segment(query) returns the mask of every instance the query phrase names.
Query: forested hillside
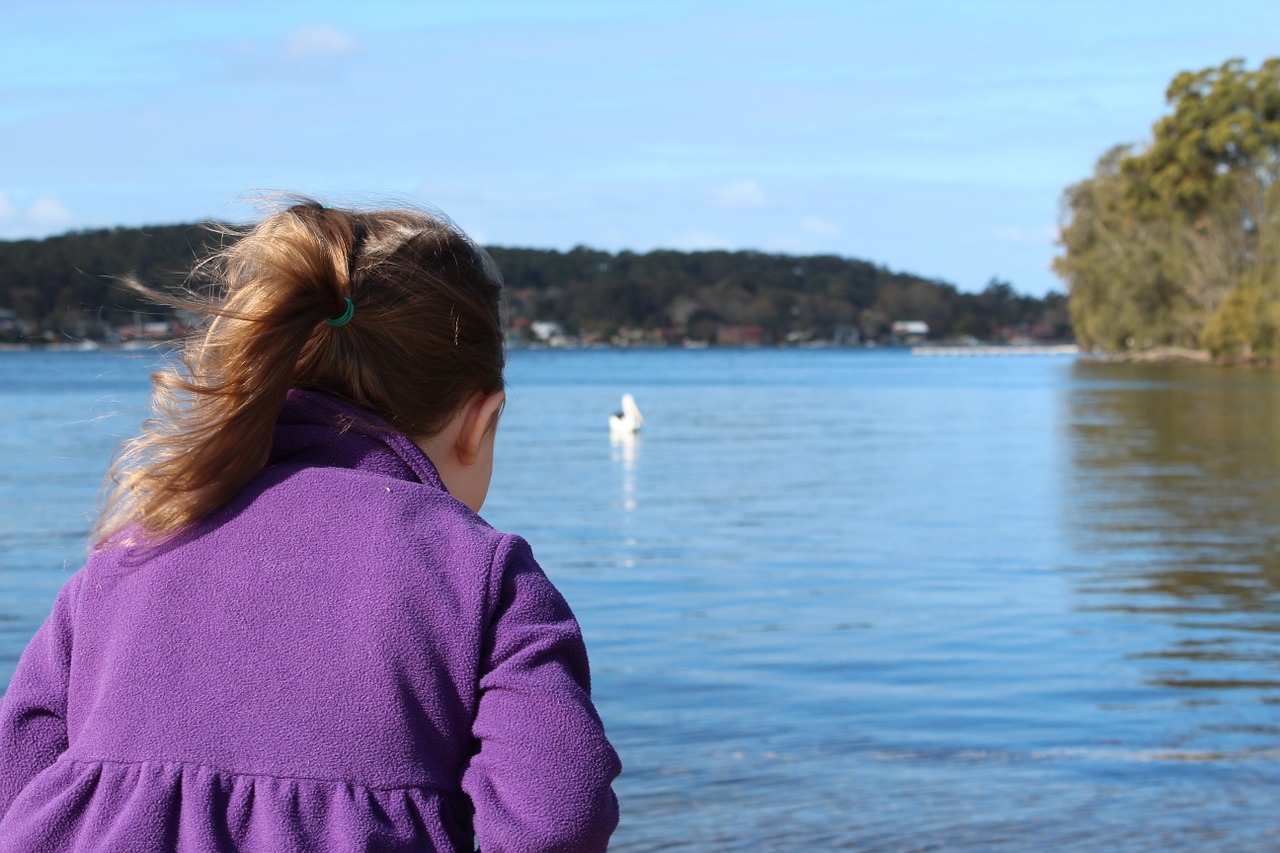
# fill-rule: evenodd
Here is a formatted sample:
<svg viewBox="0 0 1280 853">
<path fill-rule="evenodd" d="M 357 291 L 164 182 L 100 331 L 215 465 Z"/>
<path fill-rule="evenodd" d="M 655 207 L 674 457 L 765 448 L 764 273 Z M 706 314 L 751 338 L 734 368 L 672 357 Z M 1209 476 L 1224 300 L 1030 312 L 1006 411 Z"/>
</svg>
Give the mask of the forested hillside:
<svg viewBox="0 0 1280 853">
<path fill-rule="evenodd" d="M 687 340 L 724 344 L 785 343 L 825 340 L 847 343 L 896 341 L 894 322 L 924 322 L 930 339 L 956 338 L 1065 340 L 1070 337 L 1065 297 L 1053 294 L 1041 299 L 1018 295 L 1009 283 L 994 279 L 982 293 L 962 293 L 948 283 L 890 271 L 870 263 L 833 256 L 800 257 L 749 252 L 687 252 L 611 253 L 582 248 L 566 252 L 520 248 L 488 247 L 505 276 L 513 331 L 531 338 L 553 328 L 565 338 L 618 343 L 676 343 Z M 205 255 L 219 238 L 201 225 L 78 232 L 39 241 L 0 242 L 0 337 L 10 340 L 120 339 L 172 320 L 169 310 L 145 303 L 115 282 L 129 273 L 154 286 L 179 282 L 196 257 Z"/>
</svg>

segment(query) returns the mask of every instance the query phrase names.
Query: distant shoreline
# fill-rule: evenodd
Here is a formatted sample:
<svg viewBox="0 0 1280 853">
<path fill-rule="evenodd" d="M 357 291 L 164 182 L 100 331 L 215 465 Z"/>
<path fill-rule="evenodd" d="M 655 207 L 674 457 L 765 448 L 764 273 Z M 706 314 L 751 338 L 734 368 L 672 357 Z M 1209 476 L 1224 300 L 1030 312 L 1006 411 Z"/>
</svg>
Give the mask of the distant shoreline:
<svg viewBox="0 0 1280 853">
<path fill-rule="evenodd" d="M 1150 349 L 1114 353 L 1088 352 L 1089 359 L 1100 361 L 1130 363 L 1201 363 L 1208 364 L 1229 362 L 1215 359 L 1209 352 L 1182 347 L 1157 347 Z"/>
<path fill-rule="evenodd" d="M 577 342 L 570 344 L 521 343 L 508 345 L 508 350 L 555 351 L 601 350 L 625 351 L 630 350 L 723 350 L 730 351 L 753 350 L 802 350 L 897 351 L 926 356 L 1047 355 L 1084 354 L 1076 344 L 907 344 L 867 344 L 851 345 L 820 340 L 786 344 L 661 344 L 651 343 L 622 345 L 594 342 Z M 74 342 L 0 343 L 0 352 L 140 352 L 168 350 L 181 344 L 179 339 L 118 342 L 108 343 L 89 340 Z"/>
<path fill-rule="evenodd" d="M 110 343 L 104 344 L 92 341 L 82 342 L 50 343 L 0 343 L 0 352 L 142 352 L 168 349 L 176 345 L 176 341 L 155 342 L 151 341 L 142 344 L 132 343 L 116 344 Z"/>
<path fill-rule="evenodd" d="M 508 346 L 509 351 L 663 351 L 686 350 L 696 351 L 797 350 L 839 350 L 869 352 L 879 351 L 898 352 L 918 357 L 943 358 L 997 358 L 1047 356 L 1074 356 L 1087 361 L 1123 364 L 1199 364 L 1211 366 L 1242 366 L 1280 368 L 1280 360 L 1255 357 L 1216 358 L 1206 351 L 1175 347 L 1165 347 L 1118 353 L 1089 351 L 1075 344 L 914 344 L 843 345 L 827 341 L 808 341 L 796 344 L 713 344 L 709 345 L 645 344 L 618 345 L 602 343 L 576 343 L 569 345 L 552 345 L 541 343 L 522 343 Z M 167 353 L 180 344 L 179 340 L 113 342 L 103 343 L 92 341 L 53 343 L 0 343 L 0 354 L 8 352 L 59 352 L 82 353 L 95 352 L 129 354 Z"/>
</svg>

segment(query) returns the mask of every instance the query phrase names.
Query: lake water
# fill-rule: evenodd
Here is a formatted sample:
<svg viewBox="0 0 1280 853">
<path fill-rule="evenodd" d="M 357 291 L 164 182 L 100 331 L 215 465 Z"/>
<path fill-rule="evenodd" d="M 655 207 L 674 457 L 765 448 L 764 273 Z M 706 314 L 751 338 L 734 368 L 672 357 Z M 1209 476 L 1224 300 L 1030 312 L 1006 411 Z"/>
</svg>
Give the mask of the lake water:
<svg viewBox="0 0 1280 853">
<path fill-rule="evenodd" d="M 626 768 L 617 786 L 624 812 L 614 851 L 1021 850 L 1275 850 L 1280 842 L 1275 806 L 1280 750 L 1280 372 L 1188 366 L 1104 364 L 1065 357 L 919 358 L 901 351 L 522 351 L 514 353 L 487 519 L 526 536 L 579 615 L 592 654 L 596 701 Z M 0 685 L 81 555 L 98 484 L 114 444 L 134 432 L 143 414 L 149 362 L 115 353 L 0 353 Z M 624 390 L 635 394 L 648 424 L 633 443 L 612 443 L 605 422 Z"/>
</svg>

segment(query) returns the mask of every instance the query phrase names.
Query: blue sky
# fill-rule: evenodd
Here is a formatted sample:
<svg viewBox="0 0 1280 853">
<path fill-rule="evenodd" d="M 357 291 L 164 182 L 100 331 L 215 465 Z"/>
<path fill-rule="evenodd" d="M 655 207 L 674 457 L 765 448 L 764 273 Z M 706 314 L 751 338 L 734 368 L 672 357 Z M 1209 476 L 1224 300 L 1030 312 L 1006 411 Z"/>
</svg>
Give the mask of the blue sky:
<svg viewBox="0 0 1280 853">
<path fill-rule="evenodd" d="M 0 238 L 43 236 L 76 228 L 253 218 L 252 196 L 265 191 L 301 191 L 340 203 L 436 205 L 484 243 L 566 249 L 579 244 L 610 250 L 729 248 L 856 257 L 979 290 L 995 275 L 1034 295 L 1062 287 L 1050 271 L 1060 196 L 1113 143 L 1143 141 L 1164 109 L 1164 89 L 1175 73 L 1242 57 L 1251 68 L 1280 51 L 1280 2 L 1259 0 L 1099 2 L 1095 0 L 817 2 L 423 0 L 419 2 L 92 2 L 0 0 Z"/>
</svg>

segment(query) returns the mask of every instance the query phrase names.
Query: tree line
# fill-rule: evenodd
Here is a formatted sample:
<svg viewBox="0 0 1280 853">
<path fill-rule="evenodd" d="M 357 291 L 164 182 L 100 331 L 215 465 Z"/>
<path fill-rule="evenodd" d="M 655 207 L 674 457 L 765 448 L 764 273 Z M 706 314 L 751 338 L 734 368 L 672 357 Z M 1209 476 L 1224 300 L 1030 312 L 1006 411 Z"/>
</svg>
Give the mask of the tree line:
<svg viewBox="0 0 1280 853">
<path fill-rule="evenodd" d="M 1010 283 L 994 278 L 980 293 L 965 293 L 947 282 L 891 271 L 872 263 L 830 255 L 797 256 L 745 251 L 614 253 L 580 247 L 567 251 L 488 246 L 505 279 L 509 319 L 517 333 L 529 334 L 534 324 L 554 324 L 565 333 L 594 341 L 704 341 L 710 343 L 782 343 L 812 340 L 883 342 L 895 340 L 894 322 L 921 321 L 928 324 L 930 338 L 995 340 L 1017 335 L 1042 340 L 1067 340 L 1071 336 L 1065 296 L 1051 293 L 1043 299 L 1017 294 Z M 0 321 L 0 335 L 11 339 L 103 339 L 146 322 L 172 320 L 169 309 L 151 304 L 116 283 L 126 273 L 159 287 L 180 281 L 196 259 L 206 256 L 222 237 L 200 224 L 74 232 L 41 240 L 0 241 L 0 318 L 11 312 L 7 326 Z"/>
<path fill-rule="evenodd" d="M 1205 350 L 1220 358 L 1280 358 L 1280 59 L 1272 58 L 1250 72 L 1238 58 L 1202 71 L 1179 73 L 1165 93 L 1171 111 L 1154 123 L 1151 140 L 1143 146 L 1119 145 L 1102 154 L 1091 177 L 1068 188 L 1063 195 L 1059 242 L 1064 250 L 1053 266 L 1068 285 L 1071 320 L 1081 346 L 1111 353 L 1171 346 Z"/>
</svg>

